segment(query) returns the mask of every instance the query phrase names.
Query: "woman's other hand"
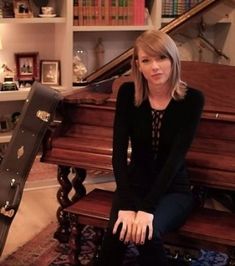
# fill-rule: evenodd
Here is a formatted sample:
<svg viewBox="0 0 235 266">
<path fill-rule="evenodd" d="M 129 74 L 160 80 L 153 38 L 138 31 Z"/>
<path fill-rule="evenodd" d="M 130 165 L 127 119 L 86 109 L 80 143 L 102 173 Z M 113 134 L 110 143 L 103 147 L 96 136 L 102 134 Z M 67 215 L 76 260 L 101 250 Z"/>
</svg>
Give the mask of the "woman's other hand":
<svg viewBox="0 0 235 266">
<path fill-rule="evenodd" d="M 122 225 L 120 232 L 119 239 L 124 242 L 127 243 L 131 240 L 132 230 L 133 224 L 135 220 L 136 214 L 136 212 L 127 210 L 120 210 L 118 213 L 118 218 L 114 225 L 113 232 L 113 234 L 116 234 L 118 229 L 119 225 Z"/>
<path fill-rule="evenodd" d="M 136 215 L 135 220 L 133 224 L 132 231 L 131 240 L 136 244 L 144 244 L 145 242 L 146 237 L 150 240 L 152 239 L 153 231 L 153 218 L 154 218 L 153 214 L 147 212 L 139 211 L 138 211 Z M 148 235 L 146 235 L 147 233 L 148 231 Z"/>
</svg>

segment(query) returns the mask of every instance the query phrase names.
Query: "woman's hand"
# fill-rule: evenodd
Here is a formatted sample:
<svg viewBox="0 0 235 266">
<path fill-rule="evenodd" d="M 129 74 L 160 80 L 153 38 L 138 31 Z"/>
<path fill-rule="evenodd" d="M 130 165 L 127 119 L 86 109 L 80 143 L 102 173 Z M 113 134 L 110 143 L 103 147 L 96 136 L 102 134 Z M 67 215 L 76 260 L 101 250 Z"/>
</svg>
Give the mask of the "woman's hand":
<svg viewBox="0 0 235 266">
<path fill-rule="evenodd" d="M 118 213 L 118 218 L 114 225 L 113 232 L 115 235 L 120 224 L 122 224 L 121 230 L 120 233 L 119 238 L 122 242 L 124 240 L 125 243 L 128 243 L 131 239 L 133 223 L 135 221 L 136 213 L 137 212 L 126 210 L 120 210 Z"/>
<path fill-rule="evenodd" d="M 133 224 L 132 231 L 131 240 L 136 244 L 144 244 L 146 238 L 147 236 L 150 241 L 152 239 L 153 231 L 153 218 L 154 218 L 153 214 L 141 211 L 138 211 L 136 215 L 135 220 Z M 148 228 L 148 236 L 146 235 L 147 231 Z"/>
</svg>

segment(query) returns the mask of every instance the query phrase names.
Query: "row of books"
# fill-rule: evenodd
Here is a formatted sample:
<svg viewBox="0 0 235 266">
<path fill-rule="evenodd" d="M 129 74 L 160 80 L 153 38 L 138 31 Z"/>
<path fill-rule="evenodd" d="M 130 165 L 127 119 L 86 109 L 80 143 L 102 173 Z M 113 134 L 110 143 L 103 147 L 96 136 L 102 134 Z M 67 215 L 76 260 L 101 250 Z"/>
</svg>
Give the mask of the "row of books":
<svg viewBox="0 0 235 266">
<path fill-rule="evenodd" d="M 87 26 L 92 25 L 90 26 L 99 25 L 144 25 L 145 23 L 146 12 L 145 5 L 145 0 L 74 0 L 73 9 L 73 18 L 74 26 Z"/>
<path fill-rule="evenodd" d="M 162 0 L 162 17 L 175 17 L 179 16 L 185 12 L 190 9 L 197 4 L 203 0 Z"/>
</svg>

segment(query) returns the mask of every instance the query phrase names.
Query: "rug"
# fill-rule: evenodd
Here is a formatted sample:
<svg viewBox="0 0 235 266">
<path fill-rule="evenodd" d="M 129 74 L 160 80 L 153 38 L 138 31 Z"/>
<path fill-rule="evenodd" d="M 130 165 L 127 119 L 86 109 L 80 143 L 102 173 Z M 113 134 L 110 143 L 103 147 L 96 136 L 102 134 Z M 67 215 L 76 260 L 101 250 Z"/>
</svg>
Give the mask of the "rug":
<svg viewBox="0 0 235 266">
<path fill-rule="evenodd" d="M 0 262 L 0 266 L 46 266 L 50 264 L 59 254 L 56 249 L 58 242 L 52 238 L 57 226 L 57 222 L 52 222 L 44 229 L 31 240 L 29 241 L 6 258 L 4 261 Z"/>
<path fill-rule="evenodd" d="M 4 261 L 0 262 L 0 266 L 70 266 L 68 254 L 69 249 L 67 244 L 60 244 L 52 237 L 57 227 L 57 222 L 52 222 L 41 232 L 16 251 L 7 257 Z M 227 254 L 205 250 L 201 250 L 198 259 L 188 262 L 181 260 L 170 260 L 169 265 L 181 266 L 185 265 L 194 266 L 224 266 L 228 265 L 229 261 Z M 95 245 L 93 242 L 94 234 L 92 227 L 86 226 L 82 233 L 82 241 L 81 254 L 79 258 L 82 264 L 88 266 L 92 266 L 92 261 L 94 257 Z M 138 253 L 134 246 L 130 245 L 127 252 L 123 266 L 138 266 L 136 262 L 136 257 Z"/>
<path fill-rule="evenodd" d="M 57 227 L 57 222 L 52 222 L 43 230 L 32 239 L 13 253 L 7 257 L 4 261 L 0 262 L 0 266 L 70 266 L 69 261 L 69 257 L 68 255 L 69 251 L 68 244 L 59 244 L 58 241 L 53 238 L 53 235 Z M 79 259 L 83 265 L 92 266 L 93 259 L 95 255 L 95 245 L 93 241 L 94 237 L 94 231 L 91 226 L 86 226 L 82 232 L 82 241 L 81 253 Z M 130 249 L 127 253 L 124 265 L 127 266 L 134 266 L 135 258 L 136 254 L 134 249 Z"/>
</svg>

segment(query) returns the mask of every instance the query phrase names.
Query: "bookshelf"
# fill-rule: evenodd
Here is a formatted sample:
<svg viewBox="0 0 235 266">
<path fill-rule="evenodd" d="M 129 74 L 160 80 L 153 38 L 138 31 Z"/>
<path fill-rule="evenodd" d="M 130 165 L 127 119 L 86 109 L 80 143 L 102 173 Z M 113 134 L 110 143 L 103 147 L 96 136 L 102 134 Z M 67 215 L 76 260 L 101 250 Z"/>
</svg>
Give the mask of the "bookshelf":
<svg viewBox="0 0 235 266">
<path fill-rule="evenodd" d="M 170 0 L 172 1 L 166 0 L 162 0 L 162 17 L 165 18 L 175 18 L 179 16 L 185 12 L 190 9 L 203 0 Z M 166 19 L 165 21 L 167 21 Z"/>
<path fill-rule="evenodd" d="M 49 0 L 50 5 L 55 5 L 57 17 L 53 18 L 41 18 L 37 17 L 27 18 L 0 18 L 0 30 L 3 48 L 0 52 L 0 64 L 5 63 L 14 69 L 14 53 L 19 52 L 25 52 L 38 51 L 39 55 L 39 60 L 44 59 L 49 59 L 60 60 L 61 64 L 61 90 L 71 90 L 73 83 L 73 51 L 79 48 L 86 50 L 89 59 L 88 66 L 88 71 L 91 72 L 95 70 L 95 47 L 99 39 L 102 39 L 102 43 L 104 48 L 104 63 L 106 63 L 131 47 L 135 38 L 142 32 L 151 28 L 160 28 L 163 23 L 167 23 L 173 18 L 169 17 L 162 18 L 162 11 L 164 7 L 164 1 L 160 0 L 144 1 L 149 4 L 151 1 L 151 8 L 150 13 L 144 24 L 134 25 L 134 23 L 126 25 L 96 25 L 74 25 L 74 0 Z M 235 31 L 234 27 L 228 27 L 228 22 L 234 25 L 235 11 L 232 15 L 225 9 L 220 9 L 218 15 L 223 18 L 223 25 L 216 25 L 210 28 L 210 35 L 214 43 L 219 47 L 225 47 L 225 52 L 231 55 L 231 64 L 235 65 L 235 57 L 232 52 L 233 48 L 234 38 L 231 33 Z M 16 92 L 0 92 L 0 108 L 1 114 L 10 114 L 21 109 L 28 92 L 26 91 L 20 91 Z M 9 140 L 6 133 L 0 140 L 0 142 Z M 224 14 L 229 14 L 227 18 Z M 227 30 L 221 30 L 222 27 Z"/>
<path fill-rule="evenodd" d="M 88 62 L 87 64 L 88 74 L 96 70 L 96 60 L 95 47 L 99 39 L 102 39 L 102 44 L 104 48 L 103 60 L 104 64 L 110 61 L 132 46 L 135 38 L 142 32 L 151 28 L 161 28 L 161 6 L 162 2 L 158 0 L 152 1 L 133 0 L 115 1 L 99 0 L 95 2 L 110 4 L 107 8 L 106 13 L 101 10 L 106 16 L 103 22 L 97 19 L 97 21 L 87 19 L 84 26 L 84 21 L 79 23 L 79 10 L 81 10 L 79 6 L 83 1 L 75 0 L 71 12 L 72 18 L 72 32 L 73 46 L 72 50 L 75 51 L 78 49 L 84 49 L 88 55 Z M 128 17 L 128 11 L 131 7 L 124 6 L 131 2 L 133 10 L 129 14 L 133 14 L 135 8 L 134 5 L 138 2 L 142 16 L 137 22 L 134 18 L 130 19 Z M 118 12 L 125 13 L 126 20 L 118 19 Z M 116 21 L 112 21 L 112 15 L 116 12 Z M 146 8 L 145 7 L 145 3 L 151 6 L 151 10 Z M 89 6 L 93 1 L 85 1 Z M 117 3 L 114 8 L 113 3 Z M 69 10 L 72 7 L 68 7 Z M 92 15 L 88 16 L 92 18 Z M 120 9 L 120 4 L 121 6 L 121 12 Z M 90 7 L 86 8 L 89 10 Z"/>
<path fill-rule="evenodd" d="M 38 17 L 26 18 L 0 18 L 0 28 L 1 36 L 4 48 L 0 53 L 0 63 L 3 62 L 14 68 L 14 52 L 29 52 L 33 50 L 39 52 L 39 60 L 44 59 L 56 59 L 61 61 L 61 87 L 65 89 L 70 89 L 73 83 L 73 71 L 72 67 L 73 57 L 73 51 L 79 47 L 87 49 L 88 54 L 91 59 L 94 55 L 94 47 L 98 38 L 102 38 L 105 51 L 105 63 L 111 60 L 112 56 L 116 56 L 131 46 L 135 38 L 139 33 L 152 27 L 160 28 L 161 24 L 161 1 L 157 0 L 151 1 L 147 1 L 148 3 L 153 2 L 150 15 L 143 25 L 114 25 L 88 25 L 84 26 L 74 25 L 74 11 L 73 0 L 50 0 L 49 3 L 55 6 L 57 16 L 54 18 L 42 18 Z M 94 62 L 89 59 L 89 71 L 94 71 Z M 30 39 L 30 43 L 24 41 Z M 83 1 L 88 3 L 93 1 Z M 110 32 L 115 32 L 115 34 L 110 34 Z"/>
<path fill-rule="evenodd" d="M 67 51 L 70 47 L 60 41 L 61 37 L 59 36 L 65 36 L 68 29 L 66 28 L 67 23 L 66 0 L 50 0 L 49 3 L 55 6 L 57 16 L 53 18 L 42 18 L 37 16 L 30 18 L 4 18 L 0 17 L 0 36 L 3 48 L 0 52 L 0 82 L 3 82 L 3 73 L 1 69 L 2 64 L 5 64 L 11 68 L 14 72 L 16 71 L 14 53 L 23 52 L 33 52 L 37 51 L 39 55 L 37 67 L 39 72 L 40 63 L 38 62 L 42 59 L 57 59 L 61 61 L 61 65 L 65 66 L 71 62 L 67 57 Z M 12 120 L 12 115 L 21 112 L 22 108 L 30 90 L 30 88 L 21 88 L 16 91 L 0 91 L 0 119 L 1 123 L 0 134 L 0 156 L 3 154 L 8 142 L 10 141 L 12 134 L 13 127 Z M 66 88 L 70 82 L 65 76 L 62 77 L 62 83 L 59 89 Z"/>
<path fill-rule="evenodd" d="M 14 52 L 28 52 L 33 50 L 39 52 L 39 59 L 56 59 L 61 61 L 61 87 L 65 89 L 71 89 L 73 82 L 73 70 L 72 66 L 73 58 L 73 51 L 79 48 L 86 49 L 89 57 L 88 68 L 90 72 L 94 70 L 94 48 L 99 38 L 101 38 L 105 50 L 104 57 L 104 64 L 113 58 L 132 46 L 134 39 L 143 31 L 152 28 L 160 28 L 163 23 L 167 23 L 173 18 L 169 17 L 162 17 L 162 12 L 165 7 L 165 0 L 146 0 L 145 2 L 151 5 L 149 17 L 143 25 L 88 25 L 84 26 L 80 25 L 74 25 L 74 7 L 73 2 L 77 0 L 50 0 L 49 3 L 55 5 L 57 16 L 54 18 L 41 18 L 37 17 L 29 18 L 0 18 L 0 31 L 4 48 L 0 53 L 0 63 L 5 62 L 9 65 L 14 68 Z M 197 0 L 185 0 L 184 3 L 191 3 L 193 6 Z M 182 3 L 182 0 L 176 0 L 166 2 L 175 2 Z M 93 1 L 89 0 L 84 2 L 90 3 Z M 106 2 L 109 0 L 101 0 Z"/>
<path fill-rule="evenodd" d="M 86 1 L 78 0 L 74 0 L 73 7 L 73 25 L 81 26 L 100 25 L 98 26 L 104 25 L 108 26 L 113 25 L 111 26 L 128 25 L 145 25 L 145 0 L 99 0 L 95 1 L 91 0 Z"/>
</svg>

